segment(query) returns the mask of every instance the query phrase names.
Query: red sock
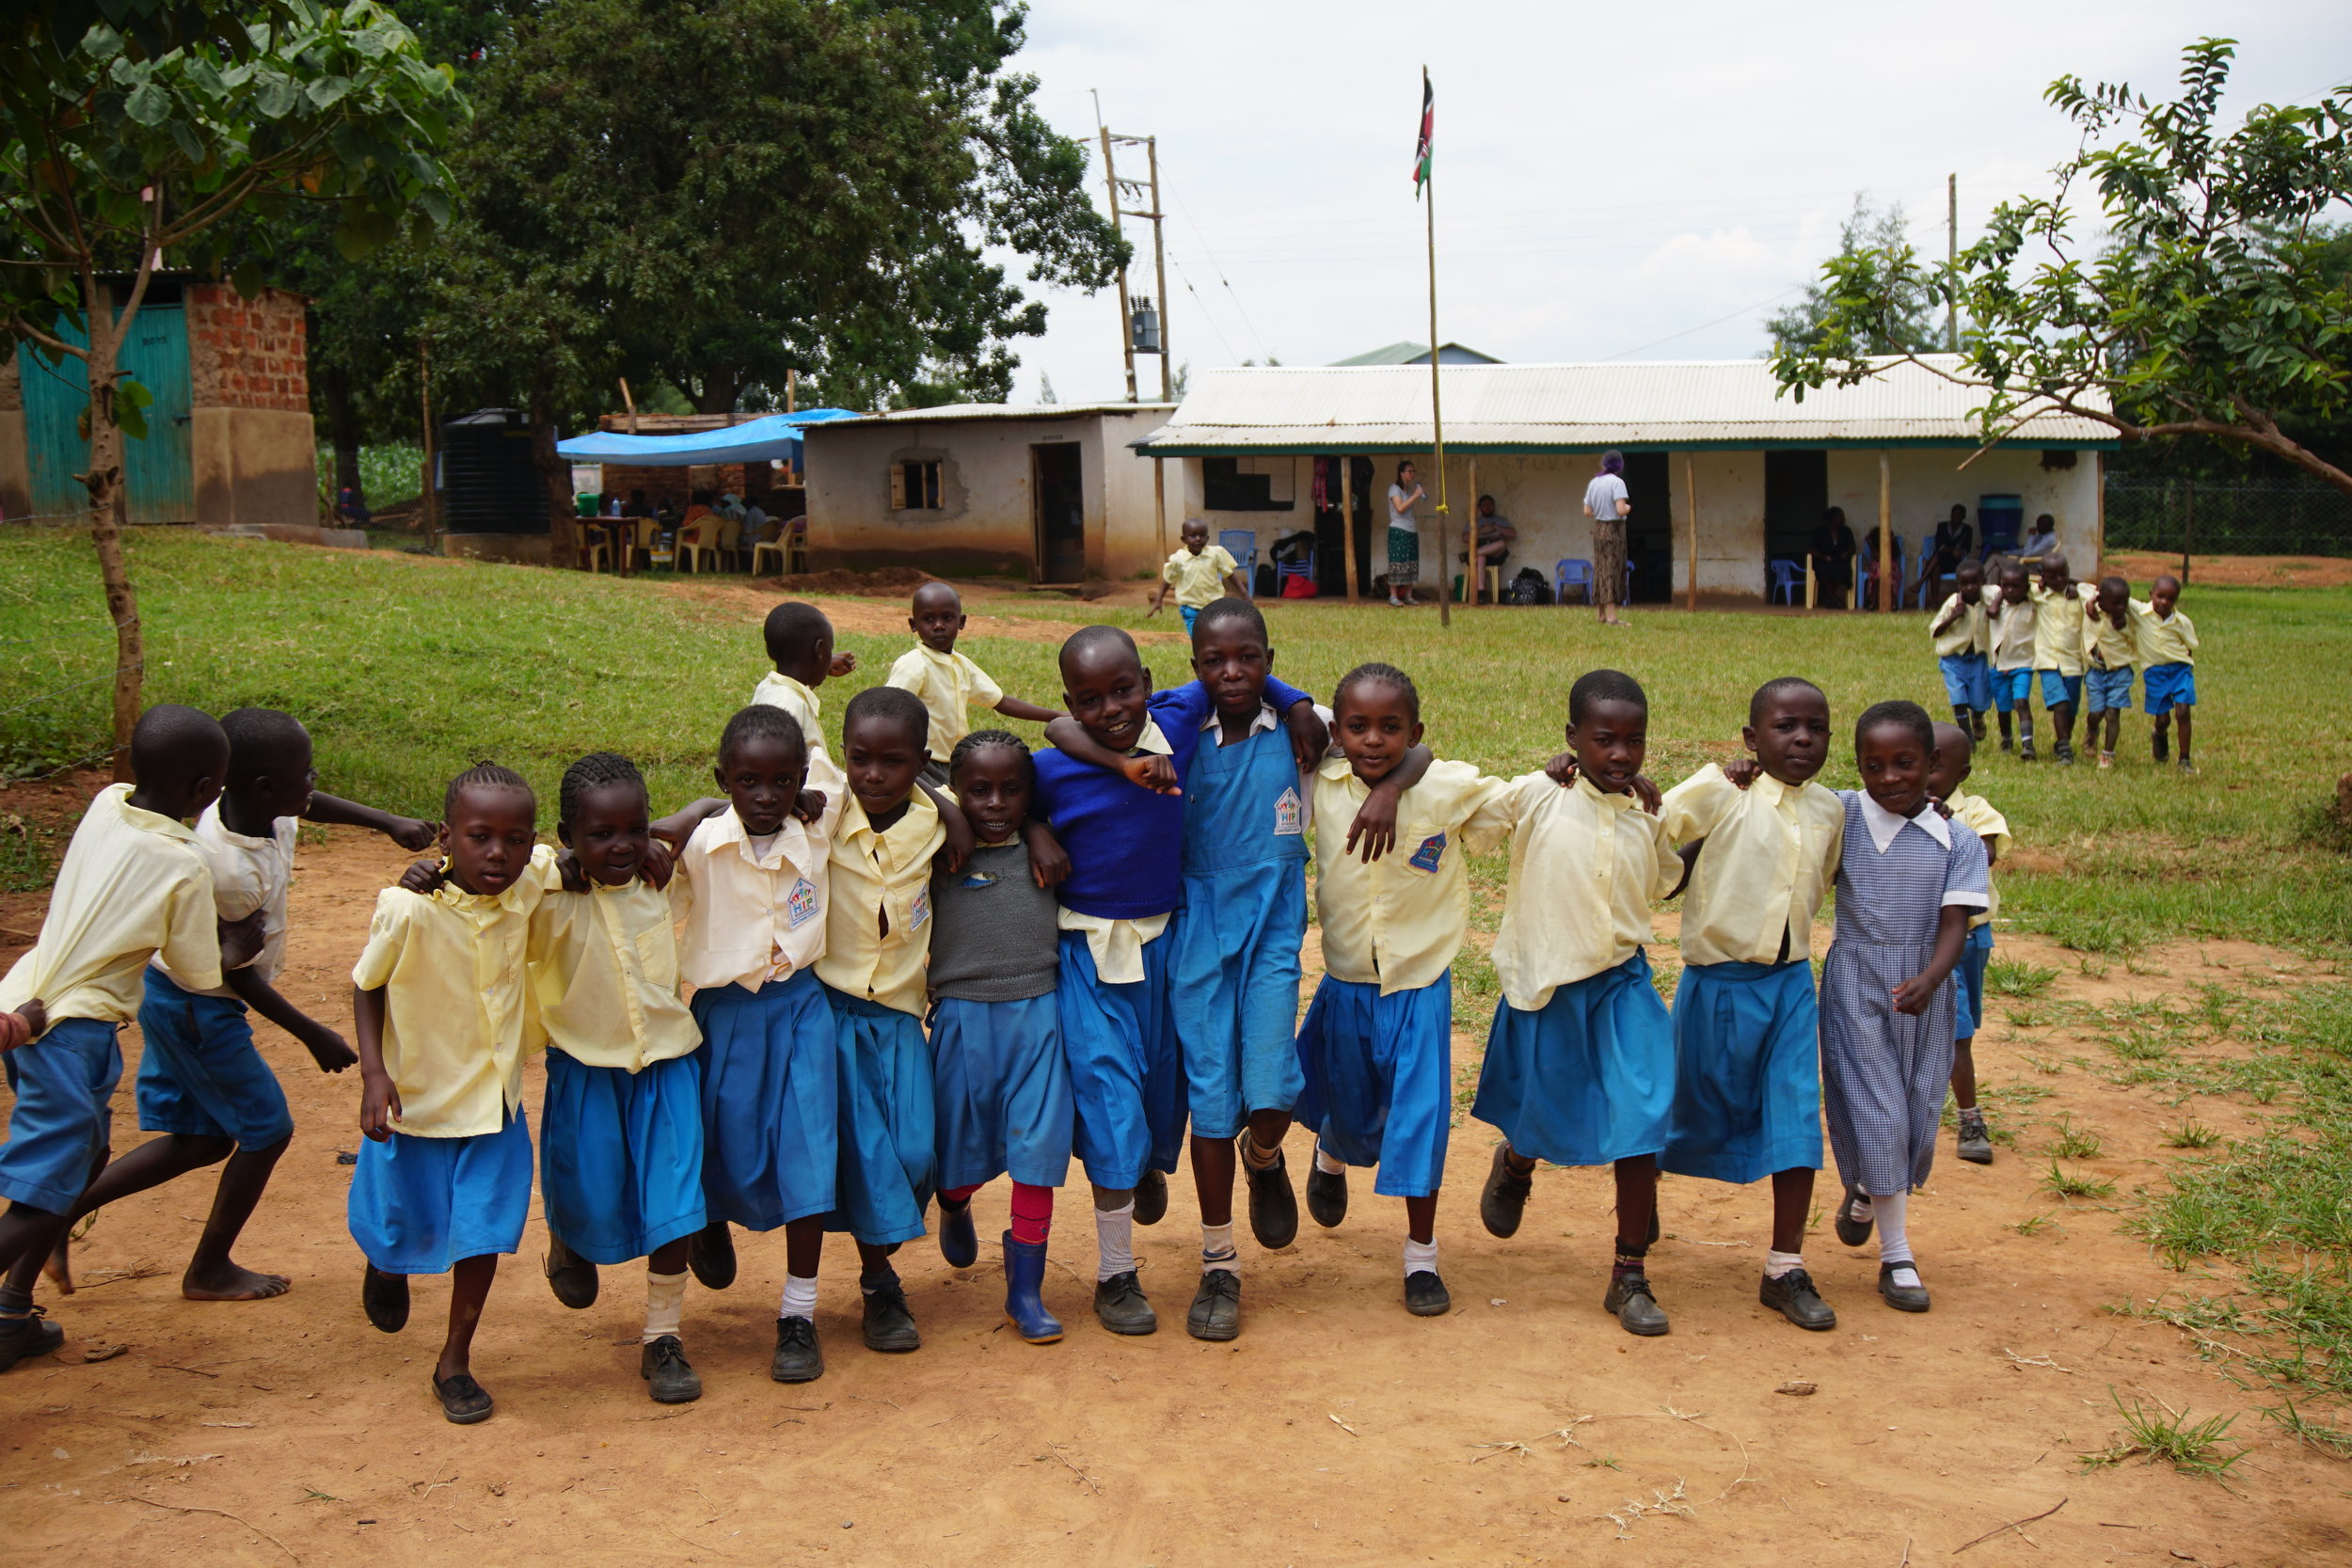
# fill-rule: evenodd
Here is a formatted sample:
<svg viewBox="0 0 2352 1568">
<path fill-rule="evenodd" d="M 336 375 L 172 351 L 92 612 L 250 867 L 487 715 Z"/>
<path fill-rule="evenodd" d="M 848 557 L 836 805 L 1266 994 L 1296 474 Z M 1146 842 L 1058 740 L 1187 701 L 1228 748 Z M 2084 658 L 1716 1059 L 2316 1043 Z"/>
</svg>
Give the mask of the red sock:
<svg viewBox="0 0 2352 1568">
<path fill-rule="evenodd" d="M 1026 1244 L 1043 1244 L 1048 1238 L 1054 1205 L 1054 1189 L 1017 1182 L 1013 1183 L 1010 1209 L 1010 1231 L 1014 1241 Z"/>
<path fill-rule="evenodd" d="M 969 1202 L 974 1194 L 979 1189 L 979 1183 L 957 1188 L 945 1188 L 940 1190 L 938 1195 L 943 1203 L 960 1206 Z"/>
</svg>

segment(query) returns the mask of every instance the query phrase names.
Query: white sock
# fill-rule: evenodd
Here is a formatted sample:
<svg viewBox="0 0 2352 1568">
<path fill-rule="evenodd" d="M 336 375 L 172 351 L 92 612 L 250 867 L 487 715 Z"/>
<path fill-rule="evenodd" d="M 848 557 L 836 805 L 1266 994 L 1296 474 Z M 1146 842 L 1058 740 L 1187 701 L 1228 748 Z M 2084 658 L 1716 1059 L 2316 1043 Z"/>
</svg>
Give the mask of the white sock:
<svg viewBox="0 0 2352 1568">
<path fill-rule="evenodd" d="M 677 1335 L 680 1331 L 683 1300 L 691 1274 L 687 1270 L 672 1275 L 662 1275 L 648 1271 L 647 1278 L 647 1311 L 643 1341 L 648 1343 L 660 1337 Z"/>
<path fill-rule="evenodd" d="M 1873 1221 L 1875 1213 L 1873 1198 L 1865 1193 L 1856 1195 L 1848 1207 L 1848 1213 L 1856 1223 L 1868 1224 Z"/>
<path fill-rule="evenodd" d="M 1764 1270 L 1764 1277 L 1773 1279 L 1778 1279 L 1792 1272 L 1802 1269 L 1804 1265 L 1801 1253 L 1768 1250 L 1768 1259 Z"/>
<path fill-rule="evenodd" d="M 1314 1153 L 1314 1164 L 1316 1169 L 1326 1174 L 1343 1174 L 1347 1168 L 1344 1163 L 1339 1160 L 1318 1144 Z"/>
<path fill-rule="evenodd" d="M 1134 1202 L 1131 1196 L 1125 1204 L 1115 1210 L 1095 1209 L 1094 1216 L 1098 1239 L 1098 1282 L 1136 1269 L 1133 1253 Z"/>
<path fill-rule="evenodd" d="M 796 1276 L 788 1274 L 780 1300 L 779 1318 L 797 1317 L 813 1321 L 818 1292 L 817 1276 Z"/>
<path fill-rule="evenodd" d="M 1421 1272 L 1436 1272 L 1437 1266 L 1438 1248 L 1434 1239 L 1427 1243 L 1415 1242 L 1408 1238 L 1403 1245 L 1404 1270 L 1406 1275 Z"/>
<path fill-rule="evenodd" d="M 1202 1225 L 1202 1272 L 1220 1270 L 1236 1274 L 1240 1272 L 1232 1222 L 1219 1226 Z"/>
<path fill-rule="evenodd" d="M 1915 1259 L 1906 1229 L 1907 1194 L 1878 1196 L 1875 1199 L 1881 1264 L 1909 1263 Z"/>
</svg>

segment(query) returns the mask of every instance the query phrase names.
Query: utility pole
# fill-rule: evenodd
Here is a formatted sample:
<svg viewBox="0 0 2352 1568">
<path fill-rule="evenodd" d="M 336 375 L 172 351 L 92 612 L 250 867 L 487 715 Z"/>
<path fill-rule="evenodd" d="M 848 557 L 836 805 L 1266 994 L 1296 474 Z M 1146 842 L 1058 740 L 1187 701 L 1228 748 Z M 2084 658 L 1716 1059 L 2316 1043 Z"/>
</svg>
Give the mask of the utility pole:
<svg viewBox="0 0 2352 1568">
<path fill-rule="evenodd" d="M 1121 236 L 1125 216 L 1147 220 L 1152 227 L 1156 299 L 1131 297 L 1126 266 L 1122 262 L 1117 278 L 1127 402 L 1138 402 L 1136 356 L 1138 353 L 1156 354 L 1160 363 L 1160 401 L 1172 401 L 1172 363 L 1167 337 L 1167 292 L 1163 214 L 1157 168 L 1155 135 L 1142 136 L 1113 134 L 1101 119 L 1098 95 L 1098 130 L 1104 165 L 1106 187 L 1115 237 Z M 1116 171 L 1115 148 L 1143 148 L 1149 171 L 1144 181 L 1121 179 Z M 1160 550 L 1168 549 L 1164 459 L 1153 457 L 1155 524 Z M 1122 206 L 1124 200 L 1141 201 L 1139 209 Z"/>
<path fill-rule="evenodd" d="M 1957 201 L 1956 172 L 1947 176 L 1947 262 L 1956 270 L 1957 253 Z M 1947 299 L 1947 352 L 1958 353 L 1957 306 L 1956 294 Z"/>
</svg>

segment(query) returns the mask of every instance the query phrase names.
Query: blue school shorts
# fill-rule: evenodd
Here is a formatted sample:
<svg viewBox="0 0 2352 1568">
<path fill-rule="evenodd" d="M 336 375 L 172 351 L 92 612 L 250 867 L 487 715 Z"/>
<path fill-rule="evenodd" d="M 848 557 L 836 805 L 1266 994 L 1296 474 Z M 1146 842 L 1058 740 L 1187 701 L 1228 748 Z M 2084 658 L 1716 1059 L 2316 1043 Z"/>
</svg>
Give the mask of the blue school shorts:
<svg viewBox="0 0 2352 1568">
<path fill-rule="evenodd" d="M 1990 923 L 1968 930 L 1955 975 L 1955 1039 L 1972 1040 L 1984 1018 L 1984 989 L 1986 974 L 1994 944 L 1993 928 Z"/>
<path fill-rule="evenodd" d="M 2030 668 L 2019 668 L 2014 670 L 1992 672 L 1990 675 L 1991 691 L 1999 711 L 2005 713 L 2030 706 L 2033 672 Z"/>
<path fill-rule="evenodd" d="M 2174 707 L 2194 707 L 2197 704 L 2195 666 L 2185 661 L 2150 666 L 2146 672 L 2143 686 L 2144 711 L 2150 715 L 2169 714 Z"/>
<path fill-rule="evenodd" d="M 2077 705 L 2081 700 L 2084 677 L 2064 675 L 2053 669 L 2038 670 L 2042 702 L 2045 709 L 2054 708 L 2062 705 Z"/>
<path fill-rule="evenodd" d="M 347 1220 L 351 1233 L 371 1263 L 385 1274 L 440 1275 L 469 1257 L 515 1253 L 519 1246 L 532 1192 L 532 1149 L 525 1116 L 517 1106 L 499 1132 L 461 1137 L 428 1137 L 393 1132 L 385 1142 L 362 1139 L 348 1196 Z"/>
<path fill-rule="evenodd" d="M 2111 708 L 2127 712 L 2131 705 L 2132 667 L 2124 666 L 2120 668 L 2091 669 L 2086 678 L 2089 694 L 2087 713 L 2097 714 Z"/>
<path fill-rule="evenodd" d="M 1980 712 L 1993 706 L 1992 679 L 1984 655 L 1972 653 L 1939 657 L 1939 667 L 1946 686 L 1948 706 L 1965 707 Z"/>
<path fill-rule="evenodd" d="M 1200 612 L 1200 607 L 1181 607 L 1181 613 L 1187 637 L 1192 633 L 1195 622 Z"/>
<path fill-rule="evenodd" d="M 292 1136 L 294 1122 L 283 1089 L 256 1047 L 245 1003 L 187 991 L 151 966 L 138 1016 L 144 1042 L 135 1085 L 140 1129 L 150 1132 L 235 1140 L 240 1150 L 265 1149 Z"/>
<path fill-rule="evenodd" d="M 38 1040 L 0 1056 L 7 1081 L 15 1097 L 8 1119 L 7 1142 L 0 1145 L 0 1196 L 57 1216 L 68 1213 L 94 1175 L 110 1144 L 112 1115 L 109 1102 L 122 1071 L 117 1025 L 76 1017 L 57 1022 Z"/>
</svg>

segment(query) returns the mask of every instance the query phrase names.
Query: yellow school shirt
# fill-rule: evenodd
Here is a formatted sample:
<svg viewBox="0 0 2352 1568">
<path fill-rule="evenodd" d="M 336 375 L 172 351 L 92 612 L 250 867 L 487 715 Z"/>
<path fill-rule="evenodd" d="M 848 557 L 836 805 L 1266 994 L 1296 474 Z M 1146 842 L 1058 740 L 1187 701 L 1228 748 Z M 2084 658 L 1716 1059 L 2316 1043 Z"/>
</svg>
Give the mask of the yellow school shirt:
<svg viewBox="0 0 2352 1568">
<path fill-rule="evenodd" d="M 814 826 L 790 817 L 764 847 L 754 844 L 733 808 L 700 823 L 678 856 L 667 895 L 677 925 L 680 974 L 684 984 L 696 989 L 735 984 L 751 992 L 813 966 L 824 951 L 829 875 L 827 841 L 841 810 L 841 796 L 830 794 L 824 814 Z"/>
<path fill-rule="evenodd" d="M 1556 988 L 1591 977 L 1628 960 L 1651 938 L 1650 902 L 1672 891 L 1683 870 L 1660 819 L 1641 811 L 1629 796 L 1604 794 L 1582 776 L 1565 789 L 1537 771 L 1514 780 L 1493 804 L 1513 825 L 1506 905 L 1492 958 L 1507 1002 L 1516 1008 L 1532 1012 L 1547 1006 Z"/>
<path fill-rule="evenodd" d="M 2189 617 L 2176 609 L 2169 617 L 2158 618 L 2148 602 L 2131 601 L 2131 615 L 2137 650 L 2143 665 L 2150 667 L 2172 663 L 2193 664 L 2199 644 L 2197 635 Z"/>
<path fill-rule="evenodd" d="M 1057 929 L 1085 934 L 1099 980 L 1106 984 L 1136 984 L 1147 977 L 1141 949 L 1165 932 L 1170 916 L 1167 913 L 1127 920 L 1084 914 L 1061 905 L 1057 911 Z M 1154 720 L 1146 719 L 1132 752 L 1172 756 L 1172 748 Z"/>
<path fill-rule="evenodd" d="M 974 705 L 993 710 L 1005 694 L 1001 686 L 974 661 L 960 652 L 942 654 L 920 642 L 895 661 L 884 683 L 916 694 L 930 718 L 927 750 L 930 757 L 944 765 L 956 745 L 970 732 L 969 711 Z"/>
<path fill-rule="evenodd" d="M 468 894 L 451 880 L 427 896 L 395 887 L 380 891 L 366 944 L 351 974 L 356 987 L 386 992 L 381 1059 L 398 1092 L 402 1111 L 392 1129 L 412 1137 L 467 1137 L 498 1132 L 521 1103 L 522 1061 L 525 1050 L 527 950 L 532 916 L 556 879 L 553 850 L 540 845 L 525 873 L 497 896 Z"/>
<path fill-rule="evenodd" d="M 2087 646 L 2086 606 L 2096 594 L 2095 585 L 2076 581 L 2067 594 L 2052 594 L 2037 580 L 2030 585 L 2030 598 L 2035 610 L 2035 637 L 2034 670 L 2051 670 L 2064 676 L 2079 676 L 2085 673 Z"/>
<path fill-rule="evenodd" d="M 1315 818 L 1326 826 L 1318 847 L 1317 908 L 1325 969 L 1335 980 L 1379 985 L 1382 995 L 1425 987 L 1444 976 L 1465 938 L 1470 909 L 1465 854 L 1491 848 L 1512 825 L 1495 802 L 1512 786 L 1462 762 L 1434 761 L 1422 780 L 1402 794 L 1397 804 L 1397 841 L 1392 850 L 1369 865 L 1347 850 L 1344 829 L 1371 792 L 1343 755 L 1326 759 L 1313 783 Z"/>
<path fill-rule="evenodd" d="M 1957 592 L 1950 595 L 1930 620 L 1933 653 L 1939 657 L 1987 652 L 1991 646 L 1983 593 L 1981 589 L 1979 599 L 1977 604 L 1965 604 Z M 1963 612 L 1941 633 L 1932 630 L 1958 606 Z"/>
<path fill-rule="evenodd" d="M 1953 816 L 1976 832 L 1996 862 L 1988 872 L 1988 902 L 1985 908 L 1971 916 L 1969 928 L 1989 925 L 1998 911 L 1997 862 L 2008 858 L 2012 839 L 2005 816 L 1981 797 L 1956 791 L 1946 802 Z"/>
<path fill-rule="evenodd" d="M 553 1046 L 582 1065 L 637 1072 L 650 1064 L 685 1055 L 698 1047 L 702 1036 L 679 992 L 679 962 L 674 917 L 668 897 L 640 879 L 616 888 L 594 882 L 587 893 L 550 892 L 532 921 L 528 951 L 532 1043 Z"/>
<path fill-rule="evenodd" d="M 814 690 L 797 680 L 777 672 L 764 676 L 755 688 L 750 702 L 781 707 L 796 719 L 803 733 L 808 763 L 807 787 L 837 796 L 841 793 L 847 778 L 830 753 L 820 721 L 821 704 Z"/>
<path fill-rule="evenodd" d="M 1988 638 L 1993 668 L 2000 673 L 2032 669 L 2034 663 L 2036 611 L 2029 598 L 2010 602 L 2002 599 L 1996 587 L 1984 590 L 1988 606 Z"/>
<path fill-rule="evenodd" d="M 2095 667 L 2106 670 L 2127 670 L 2137 664 L 2138 657 L 2132 615 L 2127 608 L 2124 626 L 2119 628 L 2106 617 L 2092 610 L 2086 612 L 2086 647 Z"/>
<path fill-rule="evenodd" d="M 1813 782 L 1793 787 L 1768 774 L 1759 774 L 1745 792 L 1735 787 L 1720 767 L 1710 764 L 1667 792 L 1661 806 L 1665 837 L 1677 846 L 1704 839 L 1684 898 L 1680 950 L 1686 964 L 1772 963 L 1779 960 L 1785 932 L 1790 961 L 1808 959 L 1811 925 L 1834 881 L 1842 847 L 1844 808 L 1837 794 Z"/>
<path fill-rule="evenodd" d="M 825 947 L 816 963 L 820 980 L 850 996 L 919 1016 L 925 1011 L 932 859 L 946 839 L 938 810 L 919 789 L 910 797 L 905 814 L 886 831 L 876 832 L 859 801 L 849 800 L 832 834 L 830 847 L 831 885 Z"/>
<path fill-rule="evenodd" d="M 1162 568 L 1163 580 L 1174 586 L 1174 595 L 1179 607 L 1199 609 L 1225 595 L 1224 578 L 1237 571 L 1239 563 L 1221 545 L 1209 544 L 1197 555 L 1182 546 L 1171 554 Z"/>
<path fill-rule="evenodd" d="M 208 857 L 197 835 L 182 822 L 127 804 L 134 786 L 114 784 L 95 796 L 70 841 L 37 942 L 0 980 L 0 1010 L 12 1010 L 38 997 L 53 1023 L 76 1017 L 118 1025 L 134 1020 L 143 995 L 143 973 L 151 958 L 161 957 L 182 984 L 203 991 L 222 985 L 214 890 Z"/>
</svg>

